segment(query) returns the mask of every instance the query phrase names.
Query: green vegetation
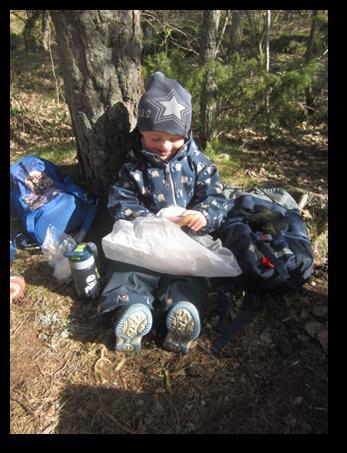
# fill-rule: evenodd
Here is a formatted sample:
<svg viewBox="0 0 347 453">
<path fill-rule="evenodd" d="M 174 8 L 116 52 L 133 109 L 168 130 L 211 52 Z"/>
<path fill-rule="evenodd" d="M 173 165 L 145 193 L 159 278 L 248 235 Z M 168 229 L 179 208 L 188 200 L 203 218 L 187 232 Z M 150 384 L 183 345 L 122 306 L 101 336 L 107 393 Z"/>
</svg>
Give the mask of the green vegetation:
<svg viewBox="0 0 347 453">
<path fill-rule="evenodd" d="M 259 61 L 255 58 L 244 60 L 238 58 L 231 64 L 227 64 L 217 61 L 213 64 L 217 89 L 215 95 L 217 103 L 216 134 L 248 127 L 253 127 L 260 132 L 265 132 L 265 116 L 264 97 L 270 91 L 270 102 L 272 113 L 272 126 L 276 134 L 282 127 L 290 133 L 295 132 L 300 124 L 305 120 L 317 125 L 327 118 L 327 99 L 324 94 L 327 90 L 327 80 L 326 67 L 323 63 L 315 61 L 305 64 L 302 57 L 280 63 L 282 68 L 275 73 L 267 74 Z M 199 130 L 199 113 L 201 86 L 204 69 L 196 63 L 186 64 L 184 53 L 176 49 L 169 56 L 164 52 L 151 56 L 146 56 L 143 64 L 145 80 L 155 71 L 162 70 L 168 77 L 179 79 L 192 94 L 194 103 L 193 107 L 194 129 Z M 309 119 L 304 107 L 305 91 L 313 85 L 315 91 L 323 94 L 317 100 L 317 106 L 313 117 Z"/>
</svg>

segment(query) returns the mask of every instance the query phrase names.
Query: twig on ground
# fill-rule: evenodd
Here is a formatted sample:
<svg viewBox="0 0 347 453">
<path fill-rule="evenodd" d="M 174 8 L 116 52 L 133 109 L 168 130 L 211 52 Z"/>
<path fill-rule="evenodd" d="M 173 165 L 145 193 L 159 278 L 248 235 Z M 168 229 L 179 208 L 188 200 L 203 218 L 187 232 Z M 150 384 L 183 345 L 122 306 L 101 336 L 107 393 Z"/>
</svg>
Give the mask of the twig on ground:
<svg viewBox="0 0 347 453">
<path fill-rule="evenodd" d="M 118 421 L 115 417 L 107 412 L 104 412 L 104 415 L 109 419 L 118 425 L 121 429 L 127 433 L 132 434 L 137 434 L 137 432 L 133 430 L 129 427 L 124 425 Z"/>
<path fill-rule="evenodd" d="M 18 404 L 28 413 L 35 418 L 37 418 L 37 416 L 36 411 L 33 410 L 27 402 L 26 403 L 15 397 L 11 396 L 10 399 Z"/>
<path fill-rule="evenodd" d="M 97 360 L 94 365 L 94 374 L 96 378 L 96 376 L 97 371 L 98 373 L 97 366 L 101 361 L 106 361 L 110 363 L 112 366 L 112 362 L 104 356 L 106 348 L 103 344 L 101 350 L 101 357 L 98 359 Z"/>
</svg>

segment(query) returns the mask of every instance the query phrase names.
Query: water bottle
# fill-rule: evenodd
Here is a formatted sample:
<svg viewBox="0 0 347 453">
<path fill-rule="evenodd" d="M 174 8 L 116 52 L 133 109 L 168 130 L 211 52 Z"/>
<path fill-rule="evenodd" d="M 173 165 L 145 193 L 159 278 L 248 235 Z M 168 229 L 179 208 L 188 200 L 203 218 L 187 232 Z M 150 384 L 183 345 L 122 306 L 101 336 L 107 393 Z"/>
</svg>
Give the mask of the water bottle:
<svg viewBox="0 0 347 453">
<path fill-rule="evenodd" d="M 71 251 L 64 252 L 64 256 L 68 257 L 71 269 L 73 279 L 76 291 L 79 297 L 96 299 L 100 293 L 100 276 L 97 265 L 97 248 L 94 243 L 88 242 L 90 243 L 80 243 Z"/>
</svg>

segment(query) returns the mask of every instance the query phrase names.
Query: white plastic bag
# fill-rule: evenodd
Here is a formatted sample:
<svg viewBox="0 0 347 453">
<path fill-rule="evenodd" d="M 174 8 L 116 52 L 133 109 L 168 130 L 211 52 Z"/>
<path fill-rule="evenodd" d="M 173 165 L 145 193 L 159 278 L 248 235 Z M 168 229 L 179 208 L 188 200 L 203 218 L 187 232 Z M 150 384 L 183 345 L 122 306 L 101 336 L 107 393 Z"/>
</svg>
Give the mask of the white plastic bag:
<svg viewBox="0 0 347 453">
<path fill-rule="evenodd" d="M 68 258 L 64 257 L 63 255 L 65 251 L 70 251 L 77 246 L 75 241 L 71 236 L 56 229 L 53 225 L 49 225 L 46 232 L 45 239 L 41 247 L 42 252 L 47 258 L 48 262 L 54 269 L 53 275 L 59 282 L 68 279 L 71 275 L 71 270 Z"/>
<path fill-rule="evenodd" d="M 158 272 L 176 275 L 187 275 L 211 277 L 219 277 L 236 276 L 242 273 L 233 253 L 222 246 L 220 240 L 214 241 L 210 235 L 199 236 L 186 234 L 178 225 L 164 217 L 142 217 L 133 221 L 119 220 L 115 222 L 112 232 L 102 239 L 102 245 L 105 255 L 109 259 L 139 266 Z"/>
</svg>

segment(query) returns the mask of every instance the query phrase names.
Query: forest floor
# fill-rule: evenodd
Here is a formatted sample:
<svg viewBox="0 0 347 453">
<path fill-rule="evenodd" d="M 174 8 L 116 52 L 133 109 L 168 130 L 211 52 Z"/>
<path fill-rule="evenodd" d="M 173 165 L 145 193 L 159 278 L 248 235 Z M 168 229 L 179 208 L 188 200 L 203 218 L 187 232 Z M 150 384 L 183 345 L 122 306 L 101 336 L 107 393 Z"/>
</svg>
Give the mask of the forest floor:
<svg viewBox="0 0 347 453">
<path fill-rule="evenodd" d="M 269 187 L 282 186 L 296 196 L 308 191 L 309 201 L 303 212 L 311 235 L 315 253 L 314 271 L 311 280 L 300 290 L 290 295 L 267 296 L 259 313 L 217 357 L 209 350 L 217 334 L 218 312 L 217 293 L 210 293 L 210 304 L 196 348 L 184 356 L 163 350 L 151 334 L 146 337 L 141 354 L 126 354 L 115 352 L 113 332 L 101 327 L 94 303 L 84 304 L 76 297 L 72 283 L 58 284 L 52 276 L 53 271 L 40 251 L 18 249 L 10 270 L 25 276 L 26 288 L 24 297 L 10 305 L 11 401 L 11 433 L 22 434 L 119 433 L 202 433 L 257 434 L 328 433 L 328 271 L 327 248 L 327 132 L 321 127 L 308 129 L 303 128 L 294 136 L 283 135 L 270 145 L 250 129 L 225 137 L 225 156 L 216 155 L 215 160 L 226 183 L 242 187 L 256 183 Z M 61 81 L 58 79 L 59 103 L 49 55 L 34 54 L 30 60 L 14 52 L 11 61 L 11 163 L 28 154 L 35 154 L 52 160 L 67 170 L 76 166 L 74 138 L 71 129 L 68 111 L 63 99 Z M 235 293 L 230 311 L 231 318 L 235 319 L 240 310 L 241 293 Z M 21 229 L 18 219 L 11 214 L 11 232 Z"/>
</svg>

